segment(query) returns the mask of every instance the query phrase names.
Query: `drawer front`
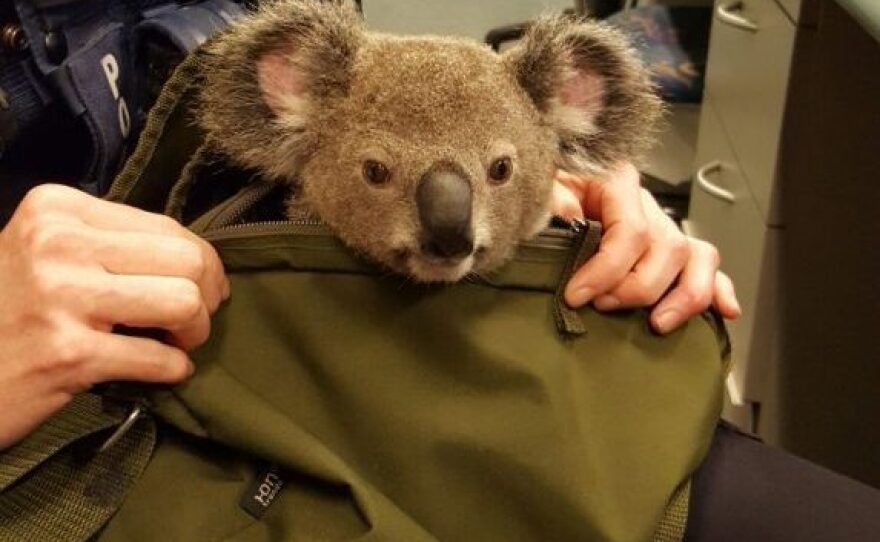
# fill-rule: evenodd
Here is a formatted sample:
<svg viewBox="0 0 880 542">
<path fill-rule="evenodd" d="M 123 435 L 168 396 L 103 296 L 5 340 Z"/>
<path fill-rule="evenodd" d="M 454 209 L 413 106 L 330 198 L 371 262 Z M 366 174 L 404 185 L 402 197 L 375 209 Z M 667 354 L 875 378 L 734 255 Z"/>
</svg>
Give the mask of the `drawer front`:
<svg viewBox="0 0 880 542">
<path fill-rule="evenodd" d="M 688 221 L 688 233 L 712 243 L 719 249 L 722 259 L 722 269 L 733 279 L 743 311 L 741 318 L 729 325 L 732 344 L 733 367 L 730 378 L 738 396 L 732 399 L 760 400 L 762 375 L 771 362 L 772 331 L 777 327 L 772 321 L 772 313 L 775 303 L 774 273 L 772 268 L 775 231 L 765 225 L 743 177 L 716 113 L 710 101 L 704 101 L 699 134 L 696 164 L 699 175 L 694 177 Z"/>
<path fill-rule="evenodd" d="M 775 177 L 786 95 L 795 36 L 795 27 L 773 0 L 719 0 L 715 3 L 706 80 L 707 94 L 715 103 L 745 177 L 766 223 L 776 225 L 781 222 L 774 198 Z"/>
</svg>

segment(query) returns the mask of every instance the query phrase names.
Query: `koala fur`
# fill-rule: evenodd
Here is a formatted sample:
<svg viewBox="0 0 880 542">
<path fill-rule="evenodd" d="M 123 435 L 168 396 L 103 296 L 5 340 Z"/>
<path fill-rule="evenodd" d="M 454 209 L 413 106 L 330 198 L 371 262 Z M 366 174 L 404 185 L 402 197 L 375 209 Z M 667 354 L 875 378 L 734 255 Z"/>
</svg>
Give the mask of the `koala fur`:
<svg viewBox="0 0 880 542">
<path fill-rule="evenodd" d="M 351 247 L 392 270 L 422 281 L 452 281 L 496 268 L 510 258 L 518 242 L 530 238 L 547 224 L 555 169 L 600 176 L 612 164 L 635 158 L 648 142 L 661 106 L 648 77 L 621 34 L 603 25 L 551 16 L 538 19 L 518 46 L 501 55 L 472 41 L 445 37 L 402 37 L 367 31 L 350 1 L 277 0 L 263 3 L 259 11 L 209 43 L 203 58 L 204 85 L 196 115 L 211 144 L 238 165 L 259 170 L 265 177 L 294 185 L 296 194 L 289 204 L 290 216 L 318 215 Z"/>
</svg>

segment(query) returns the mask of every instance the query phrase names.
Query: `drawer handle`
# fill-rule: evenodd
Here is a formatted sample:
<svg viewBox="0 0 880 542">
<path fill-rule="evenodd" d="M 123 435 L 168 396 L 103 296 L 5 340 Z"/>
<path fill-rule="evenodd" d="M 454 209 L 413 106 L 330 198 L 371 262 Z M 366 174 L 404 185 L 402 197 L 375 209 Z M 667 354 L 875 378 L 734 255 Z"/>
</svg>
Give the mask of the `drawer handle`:
<svg viewBox="0 0 880 542">
<path fill-rule="evenodd" d="M 723 2 L 719 3 L 716 9 L 717 17 L 722 21 L 734 27 L 754 32 L 758 30 L 757 24 L 736 12 L 741 10 L 744 3 L 740 0 L 730 2 Z"/>
<path fill-rule="evenodd" d="M 716 160 L 705 165 L 698 170 L 696 174 L 697 184 L 707 193 L 729 203 L 733 203 L 737 200 L 733 193 L 714 184 L 706 178 L 706 175 L 722 170 L 722 163 Z"/>
</svg>

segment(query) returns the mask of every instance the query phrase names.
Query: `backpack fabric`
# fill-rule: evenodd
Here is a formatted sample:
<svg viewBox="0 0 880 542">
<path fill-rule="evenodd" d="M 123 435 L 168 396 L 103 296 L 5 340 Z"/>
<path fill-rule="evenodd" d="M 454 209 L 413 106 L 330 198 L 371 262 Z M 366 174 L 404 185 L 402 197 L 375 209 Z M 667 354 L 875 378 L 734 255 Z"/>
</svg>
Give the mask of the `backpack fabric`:
<svg viewBox="0 0 880 542">
<path fill-rule="evenodd" d="M 185 61 L 167 84 L 147 122 L 138 148 L 110 191 L 110 198 L 175 216 L 214 244 L 226 266 L 234 292 L 214 318 L 211 339 L 193 355 L 198 370 L 189 382 L 171 389 L 143 389 L 137 394 L 157 435 L 153 455 L 117 512 L 95 538 L 104 541 L 173 540 L 504 540 L 680 541 L 686 520 L 690 477 L 707 452 L 719 414 L 729 349 L 722 323 L 709 313 L 664 338 L 652 333 L 643 309 L 609 315 L 564 306 L 560 291 L 574 269 L 596 251 L 600 232 L 594 223 L 578 229 L 549 229 L 534 241 L 522 244 L 513 262 L 491 276 L 447 286 L 416 286 L 353 255 L 323 224 L 278 220 L 279 189 L 233 167 L 208 147 L 187 113 L 200 80 L 198 54 Z"/>
</svg>

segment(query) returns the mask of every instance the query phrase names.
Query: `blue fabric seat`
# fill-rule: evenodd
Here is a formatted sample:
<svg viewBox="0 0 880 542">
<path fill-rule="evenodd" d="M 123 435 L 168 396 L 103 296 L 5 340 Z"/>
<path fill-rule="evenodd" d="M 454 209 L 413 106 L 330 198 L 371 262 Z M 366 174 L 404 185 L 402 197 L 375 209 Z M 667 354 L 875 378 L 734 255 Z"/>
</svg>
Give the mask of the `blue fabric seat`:
<svg viewBox="0 0 880 542">
<path fill-rule="evenodd" d="M 645 64 L 649 67 L 664 100 L 677 103 L 696 103 L 701 101 L 703 89 L 711 15 L 711 7 L 671 7 L 659 5 L 652 5 L 621 11 L 609 17 L 606 21 L 628 33 Z"/>
</svg>

